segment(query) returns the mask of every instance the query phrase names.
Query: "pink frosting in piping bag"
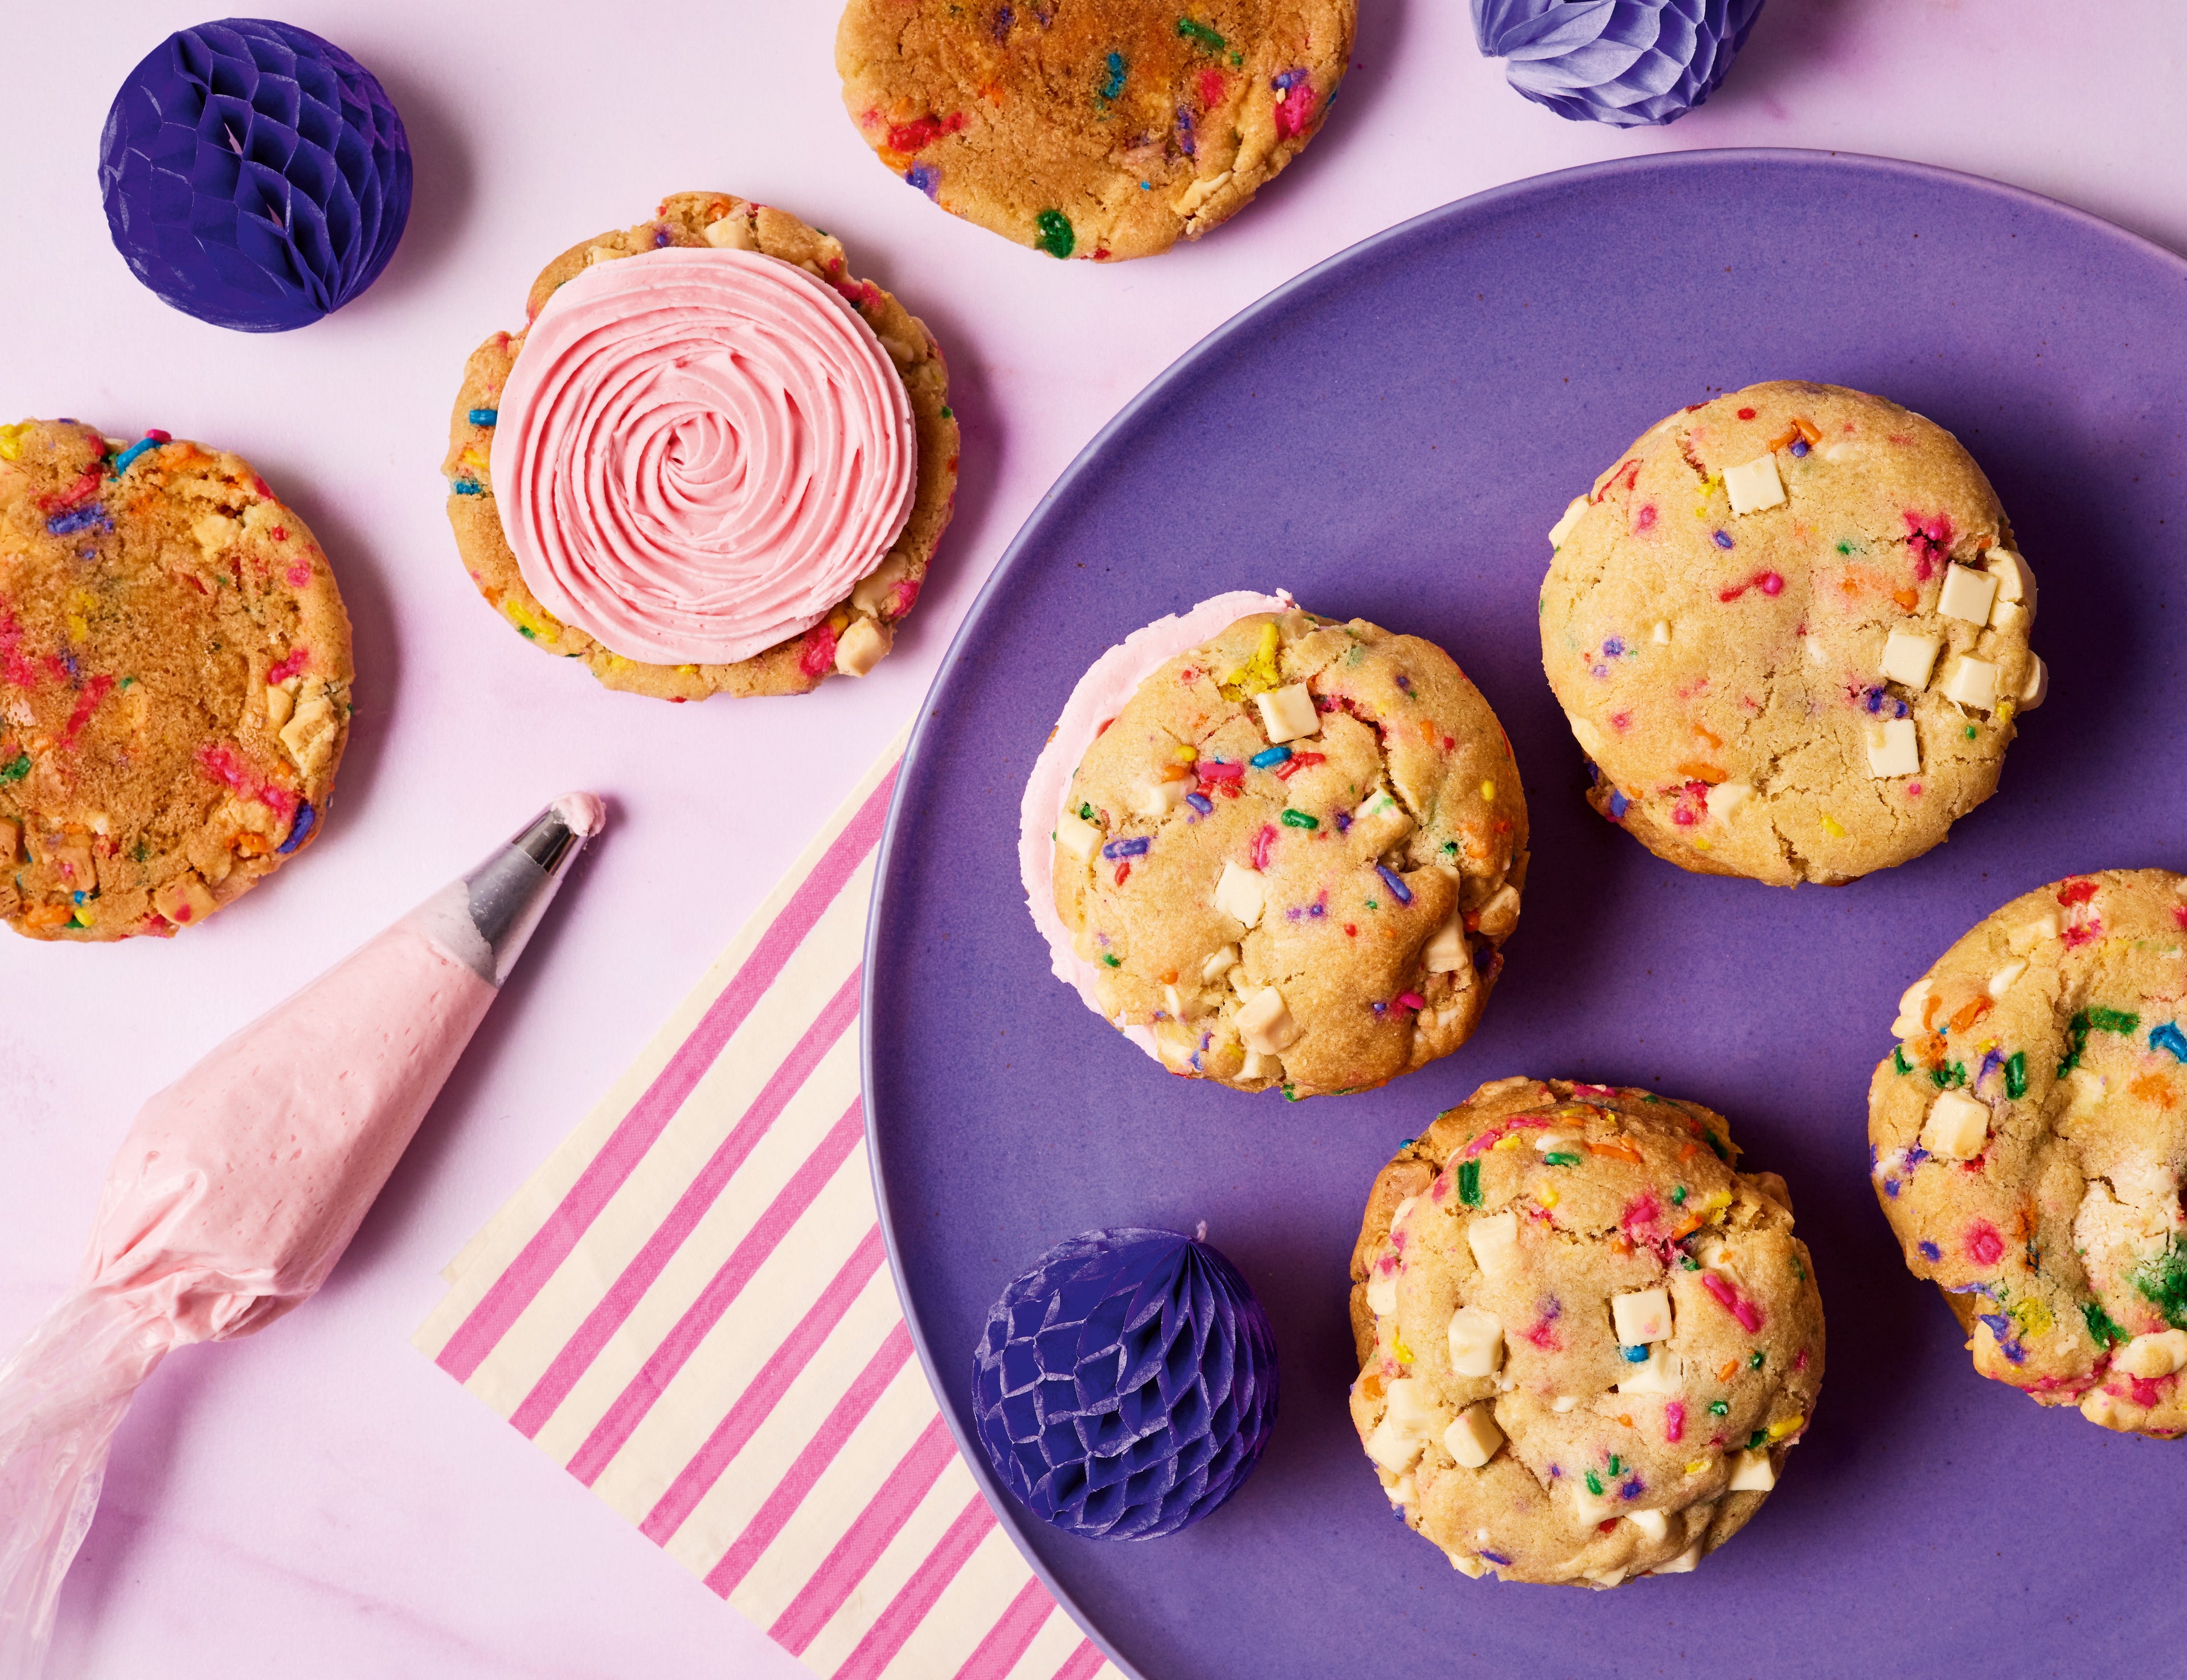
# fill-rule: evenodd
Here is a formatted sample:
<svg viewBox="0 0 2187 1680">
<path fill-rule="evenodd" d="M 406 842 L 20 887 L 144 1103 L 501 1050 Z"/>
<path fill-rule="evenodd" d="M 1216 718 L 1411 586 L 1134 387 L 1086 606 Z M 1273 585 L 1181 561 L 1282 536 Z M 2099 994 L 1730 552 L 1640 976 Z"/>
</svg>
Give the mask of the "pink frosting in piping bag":
<svg viewBox="0 0 2187 1680">
<path fill-rule="evenodd" d="M 280 1005 L 233 1036 L 143 1107 L 111 1164 L 77 1287 L 0 1368 L 0 1680 L 34 1680 L 41 1666 L 61 1580 L 95 1513 L 110 1441 L 138 1388 L 176 1346 L 240 1335 L 260 1329 L 314 1295 L 338 1261 L 446 1081 L 576 854 L 603 823 L 599 801 L 576 793 L 544 811 L 515 839 Z"/>
<path fill-rule="evenodd" d="M 908 395 L 884 347 L 858 314 L 824 283 L 789 263 L 751 251 L 671 247 L 594 265 L 557 289 L 530 326 L 499 401 L 489 467 L 504 532 L 527 585 L 549 612 L 627 658 L 659 663 L 728 663 L 748 657 L 813 626 L 883 560 L 908 519 L 916 486 L 916 439 Z"/>
</svg>

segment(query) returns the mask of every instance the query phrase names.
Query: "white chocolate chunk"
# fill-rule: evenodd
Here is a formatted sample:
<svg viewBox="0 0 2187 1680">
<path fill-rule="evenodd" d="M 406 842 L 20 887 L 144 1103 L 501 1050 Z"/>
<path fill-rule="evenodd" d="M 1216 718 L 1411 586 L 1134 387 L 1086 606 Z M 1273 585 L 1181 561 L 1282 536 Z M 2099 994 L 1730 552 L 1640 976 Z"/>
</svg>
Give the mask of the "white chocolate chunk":
<svg viewBox="0 0 2187 1680">
<path fill-rule="evenodd" d="M 869 674 L 890 651 L 892 645 L 892 632 L 873 618 L 858 616 L 846 626 L 837 641 L 836 667 L 839 672 L 856 677 Z"/>
<path fill-rule="evenodd" d="M 1583 1577 L 1598 1587 L 1607 1590 L 1621 1585 L 1628 1571 L 1622 1566 L 1605 1570 L 1590 1570 L 1583 1572 Z"/>
<path fill-rule="evenodd" d="M 2032 950 L 2036 945 L 2061 937 L 2061 924 L 2057 913 L 2053 912 L 2012 930 L 2007 937 L 2010 947 L 2015 953 L 2024 953 Z"/>
<path fill-rule="evenodd" d="M 1616 1514 L 1616 1497 L 1614 1492 L 1606 1487 L 1605 1494 L 1596 1495 L 1588 1492 L 1583 1476 L 1574 1475 L 1568 1479 L 1572 1490 L 1576 1516 L 1581 1523 L 1591 1526 Z"/>
<path fill-rule="evenodd" d="M 1452 1420 L 1450 1413 L 1437 1402 L 1430 1386 L 1421 1379 L 1406 1377 L 1392 1379 L 1386 1388 L 1386 1408 L 1382 1420 L 1369 1435 L 1364 1445 L 1369 1456 L 1380 1467 L 1399 1475 L 1409 1469 L 1428 1442 L 1443 1432 Z"/>
<path fill-rule="evenodd" d="M 1774 1489 L 1776 1478 L 1768 1452 L 1759 1450 L 1742 1450 L 1736 1455 L 1728 1487 L 1732 1492 L 1750 1491 L 1768 1492 Z"/>
<path fill-rule="evenodd" d="M 1454 1569 L 1470 1578 L 1477 1579 L 1487 1573 L 1488 1566 L 1482 1559 L 1472 1554 L 1459 1552 L 1447 1553 Z"/>
<path fill-rule="evenodd" d="M 1650 642 L 1656 644 L 1668 644 L 1672 639 L 1672 626 L 1667 620 L 1657 620 L 1652 627 L 1650 634 Z"/>
<path fill-rule="evenodd" d="M 1941 637 L 1894 629 L 1887 638 L 1879 670 L 1886 678 L 1917 690 L 1926 688 L 1930 680 L 1942 643 Z"/>
<path fill-rule="evenodd" d="M 2135 1336 L 2114 1355 L 2112 1363 L 2114 1368 L 2134 1378 L 2150 1379 L 2170 1375 L 2187 1366 L 2187 1330 L 2176 1329 Z"/>
<path fill-rule="evenodd" d="M 1638 1363 L 1627 1363 L 1623 1368 L 1625 1374 L 1615 1387 L 1621 1395 L 1647 1393 L 1673 1396 L 1682 1393 L 1684 1386 L 1684 1361 L 1660 1343 L 1650 1347 L 1648 1358 Z"/>
<path fill-rule="evenodd" d="M 2010 631 L 2018 623 L 2023 615 L 2024 610 L 2018 603 L 1999 600 L 1993 608 L 1989 623 L 1991 627 L 2003 631 Z"/>
<path fill-rule="evenodd" d="M 1956 660 L 1946 681 L 1944 691 L 1947 699 L 1959 705 L 1986 711 L 1994 707 L 1998 696 L 1999 666 L 1993 662 L 1971 656 L 1962 656 Z"/>
<path fill-rule="evenodd" d="M 1238 1011 L 1234 1021 L 1240 1037 L 1248 1048 L 1268 1054 L 1278 1054 L 1296 1042 L 1303 1031 L 1293 1019 L 1279 991 L 1272 986 L 1259 992 Z"/>
<path fill-rule="evenodd" d="M 1957 1160 L 1970 1160 L 1982 1151 L 1991 1119 L 1987 1105 L 1959 1091 L 1941 1092 L 1933 1103 L 1920 1136 L 1920 1145 L 1937 1156 Z"/>
<path fill-rule="evenodd" d="M 2127 1427 L 2124 1404 L 2105 1390 L 2096 1389 L 2085 1395 L 2078 1405 L 2083 1415 L 2090 1421 L 2107 1428 L 2120 1429 Z"/>
<path fill-rule="evenodd" d="M 1467 1228 L 1467 1239 L 1476 1263 L 1484 1273 L 1497 1277 L 1515 1267 L 1518 1261 L 1517 1221 L 1515 1212 L 1506 1211 L 1499 1214 L 1472 1219 Z"/>
<path fill-rule="evenodd" d="M 1169 1014 L 1177 1021 L 1184 1022 L 1195 1019 L 1200 1013 L 1200 1001 L 1196 994 L 1181 993 L 1176 985 L 1165 985 L 1164 989 L 1166 1008 Z"/>
<path fill-rule="evenodd" d="M 711 247 L 751 251 L 758 247 L 751 219 L 734 211 L 708 225 L 704 231 L 704 237 Z"/>
<path fill-rule="evenodd" d="M 1248 1048 L 1240 1076 L 1248 1080 L 1265 1078 L 1281 1079 L 1284 1071 L 1279 1058 Z"/>
<path fill-rule="evenodd" d="M 1743 464 L 1725 469 L 1723 476 L 1733 513 L 1740 515 L 1763 510 L 1783 504 L 1787 499 L 1774 454 L 1767 454 Z"/>
<path fill-rule="evenodd" d="M 1214 908 L 1251 929 L 1259 924 L 1266 907 L 1266 884 L 1259 872 L 1226 861 L 1214 894 Z"/>
<path fill-rule="evenodd" d="M 1583 515 L 1589 503 L 1585 495 L 1572 498 L 1564 513 L 1551 528 L 1548 536 L 1554 551 L 1560 547 Z"/>
<path fill-rule="evenodd" d="M 909 570 L 909 561 L 902 554 L 891 554 L 852 588 L 852 604 L 856 610 L 878 617 Z"/>
<path fill-rule="evenodd" d="M 1424 952 L 1425 966 L 1428 973 L 1459 972 L 1470 977 L 1472 965 L 1465 941 L 1460 916 L 1454 910 L 1452 916 L 1430 940 Z"/>
<path fill-rule="evenodd" d="M 1604 739 L 1599 728 L 1589 721 L 1573 714 L 1566 713 L 1567 720 L 1575 739 L 1590 758 L 1599 760 L 1602 755 Z"/>
<path fill-rule="evenodd" d="M 1302 683 L 1257 695 L 1255 700 L 1270 744 L 1280 744 L 1318 733 L 1321 725 L 1308 688 Z"/>
<path fill-rule="evenodd" d="M 1486 1465 L 1503 1445 L 1505 1436 L 1493 1417 L 1492 1403 L 1484 1401 L 1465 1408 L 1447 1429 L 1443 1437 L 1445 1447 L 1458 1465 L 1476 1470 Z"/>
<path fill-rule="evenodd" d="M 1914 719 L 1907 718 L 1865 724 L 1867 755 L 1872 775 L 1881 779 L 1917 774 L 1920 768 L 1919 740 Z"/>
<path fill-rule="evenodd" d="M 2025 958 L 2016 958 L 1997 969 L 1991 976 L 1987 984 L 1987 995 L 1993 1000 L 2001 1000 L 2016 980 L 2026 970 L 2028 965 Z"/>
<path fill-rule="evenodd" d="M 1702 1555 L 1702 1545 L 1697 1541 L 1673 1560 L 1655 1565 L 1650 1572 L 1656 1575 L 1664 1575 L 1691 1572 L 1696 1568 Z"/>
<path fill-rule="evenodd" d="M 1412 818 L 1386 789 L 1377 789 L 1360 805 L 1351 818 L 1347 835 L 1356 847 L 1372 856 L 1386 851 L 1408 835 L 1416 826 Z"/>
<path fill-rule="evenodd" d="M 1622 1346 L 1638 1346 L 1667 1340 L 1673 1332 L 1672 1306 L 1667 1289 L 1658 1287 L 1612 1296 L 1611 1303 L 1615 1334 Z"/>
<path fill-rule="evenodd" d="M 2031 652 L 2029 671 L 2022 682 L 2018 698 L 2021 711 L 2031 711 L 2038 707 L 2047 700 L 2049 686 L 2049 673 L 2047 666 L 2042 659 Z"/>
<path fill-rule="evenodd" d="M 1240 961 L 1240 948 L 1234 944 L 1227 944 L 1206 959 L 1202 965 L 1201 978 L 1204 984 L 1215 984 Z"/>
<path fill-rule="evenodd" d="M 1536 1133 L 1532 1147 L 1543 1155 L 1566 1150 L 1579 1144 L 1583 1141 L 1583 1133 L 1570 1130 L 1547 1129 Z"/>
<path fill-rule="evenodd" d="M 1822 667 L 1827 661 L 1827 655 L 1820 639 L 1811 633 L 1803 638 L 1806 655 L 1810 664 Z"/>
<path fill-rule="evenodd" d="M 1372 1269 L 1366 1284 L 1366 1297 L 1370 1311 L 1378 1318 L 1389 1317 L 1396 1312 L 1397 1295 L 1397 1274 L 1394 1267 L 1386 1272 L 1378 1261 Z"/>
<path fill-rule="evenodd" d="M 1133 808 L 1134 813 L 1155 818 L 1161 818 L 1183 802 L 1189 789 L 1186 781 L 1178 779 L 1168 781 L 1154 781 L 1143 785 L 1134 797 Z"/>
<path fill-rule="evenodd" d="M 1996 577 L 1998 595 L 2002 602 L 2022 604 L 2032 612 L 2035 598 L 2035 585 L 2031 570 L 2022 557 L 2006 548 L 1991 548 L 1983 557 L 1985 569 Z"/>
<path fill-rule="evenodd" d="M 1102 843 L 1103 829 L 1082 818 L 1075 812 L 1065 812 L 1060 818 L 1054 837 L 1057 846 L 1083 861 L 1089 858 Z"/>
<path fill-rule="evenodd" d="M 307 776 L 314 774 L 331 756 L 340 728 L 331 700 L 323 689 L 301 694 L 290 720 L 278 732 L 278 738 L 297 767 Z"/>
<path fill-rule="evenodd" d="M 2000 580 L 1995 575 L 1954 563 L 1949 565 L 1938 597 L 1937 610 L 1945 615 L 1979 626 L 1987 624 Z"/>
<path fill-rule="evenodd" d="M 1743 780 L 1734 779 L 1720 783 L 1711 788 L 1706 798 L 1706 803 L 1710 815 L 1720 821 L 1727 822 L 1752 798 L 1755 790 L 1751 784 Z"/>
<path fill-rule="evenodd" d="M 1493 941 L 1507 938 L 1515 928 L 1521 908 L 1521 896 L 1516 887 L 1506 883 L 1482 904 L 1476 917 L 1476 924 L 1480 932 Z"/>
<path fill-rule="evenodd" d="M 1576 1408 L 1577 1402 L 1575 1396 L 1559 1396 L 1551 1400 L 1551 1410 L 1557 1414 L 1568 1413 Z M 1508 1390 L 1510 1385 L 1508 1378 L 1503 1385 Z"/>
<path fill-rule="evenodd" d="M 1924 1017 L 1925 1009 L 1932 988 L 1932 981 L 1926 977 L 1916 981 L 1902 995 L 1892 1030 L 1894 1038 L 1909 1039 L 1927 1031 Z"/>
<path fill-rule="evenodd" d="M 1453 1372 L 1462 1377 L 1485 1377 L 1496 1374 L 1503 1362 L 1503 1334 L 1500 1322 L 1493 1314 L 1463 1305 L 1454 1312 L 1447 1333 Z"/>
<path fill-rule="evenodd" d="M 1667 1537 L 1668 1520 L 1665 1514 L 1660 1510 L 1644 1509 L 1624 1513 L 1625 1520 L 1632 1523 L 1650 1542 L 1659 1542 Z"/>
</svg>

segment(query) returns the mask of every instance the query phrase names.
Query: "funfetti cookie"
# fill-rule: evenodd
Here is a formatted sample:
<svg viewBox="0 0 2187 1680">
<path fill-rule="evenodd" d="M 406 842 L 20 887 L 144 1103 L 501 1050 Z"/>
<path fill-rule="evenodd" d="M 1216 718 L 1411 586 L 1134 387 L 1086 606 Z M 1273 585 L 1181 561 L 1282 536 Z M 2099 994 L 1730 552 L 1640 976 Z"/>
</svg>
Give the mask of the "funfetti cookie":
<svg viewBox="0 0 2187 1680">
<path fill-rule="evenodd" d="M 1556 523 L 1539 611 L 1543 659 L 1549 682 L 1596 776 L 1589 801 L 1657 854 L 1688 869 L 1785 885 L 1841 882 L 1920 856 L 1995 789 L 2018 716 L 2045 697 L 2047 675 L 2028 643 L 2035 611 L 2035 580 L 1988 480 L 1950 433 L 1888 401 L 1835 386 L 1773 381 L 1671 415 L 1643 435 Z"/>
<path fill-rule="evenodd" d="M 1813 1418 L 1823 1371 L 1824 1329 L 1819 1295 L 1781 1177 L 1738 1172 L 1726 1121 L 1706 1108 L 1637 1090 L 1511 1078 L 1486 1085 L 1403 1147 L 1375 1180 L 1352 1262 L 1352 1316 L 1361 1373 L 1350 1391 L 1352 1420 L 1387 1496 L 1403 1520 L 1468 1576 L 1609 1587 L 1638 1575 L 1688 1571 L 1756 1514 Z"/>
<path fill-rule="evenodd" d="M 1148 626 L 1104 655 L 1080 682 L 1036 764 L 1021 806 L 1020 874 L 1057 975 L 1172 1073 L 1296 1097 L 1367 1089 L 1451 1052 L 1480 1021 L 1519 913 L 1527 855 L 1526 802 L 1506 738 L 1488 704 L 1440 647 L 1357 620 L 1341 624 L 1298 610 L 1288 597 L 1234 592 Z"/>
<path fill-rule="evenodd" d="M 1901 1041 L 1873 1076 L 1869 1128 L 1875 1190 L 1914 1275 L 1935 1281 L 1967 1330 L 1976 1369 L 2049 1406 L 2072 1406 L 2106 1428 L 2176 1439 L 2187 1424 L 2187 876 L 2150 869 L 2107 871 L 2059 882 L 2016 898 L 1962 936 L 1903 997 L 1892 1031 Z"/>
<path fill-rule="evenodd" d="M 846 104 L 862 135 L 891 171 L 953 213 L 1054 257 L 1109 261 L 1158 254 L 1228 219 L 1289 163 L 1319 129 L 1346 67 L 1356 22 L 1356 0 L 1200 0 L 1182 6 L 1139 0 L 847 0 L 835 50 Z"/>
<path fill-rule="evenodd" d="M 70 419 L 0 426 L 0 919 L 34 938 L 104 941 L 191 927 L 259 882 L 318 835 L 348 734 L 351 677 L 350 626 L 326 558 L 302 522 L 243 459 L 156 431 L 132 444 Z"/>
<path fill-rule="evenodd" d="M 676 700 L 808 692 L 831 673 L 863 676 L 890 651 L 896 628 L 914 604 L 953 503 L 959 435 L 940 346 L 887 291 L 851 273 L 841 244 L 781 211 L 717 193 L 672 195 L 652 220 L 579 244 L 550 263 L 531 286 L 523 333 L 497 333 L 470 357 L 454 407 L 444 471 L 458 548 L 476 587 L 519 633 L 547 651 L 581 660 L 604 686 Z"/>
</svg>

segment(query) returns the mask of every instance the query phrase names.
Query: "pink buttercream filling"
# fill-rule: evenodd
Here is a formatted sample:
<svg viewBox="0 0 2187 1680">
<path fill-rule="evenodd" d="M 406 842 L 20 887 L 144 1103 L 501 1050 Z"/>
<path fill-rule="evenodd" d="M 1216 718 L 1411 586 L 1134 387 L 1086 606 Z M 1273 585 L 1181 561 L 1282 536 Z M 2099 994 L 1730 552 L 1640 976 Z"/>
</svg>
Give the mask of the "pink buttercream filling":
<svg viewBox="0 0 2187 1680">
<path fill-rule="evenodd" d="M 1097 966 L 1079 956 L 1053 904 L 1054 832 L 1072 778 L 1088 749 L 1150 676 L 1172 658 L 1206 642 L 1237 620 L 1255 613 L 1290 611 L 1296 604 L 1285 591 L 1273 595 L 1236 590 L 1203 602 L 1187 612 L 1161 618 L 1137 631 L 1101 655 L 1078 681 L 1029 778 L 1021 802 L 1020 855 L 1021 879 L 1032 919 L 1049 946 L 1054 975 L 1076 988 L 1088 1008 L 1105 1016 L 1096 990 Z M 1142 1028 L 1126 1030 L 1150 1054 L 1155 1054 L 1150 1032 Z"/>
<path fill-rule="evenodd" d="M 850 304 L 796 266 L 752 251 L 672 247 L 595 265 L 559 288 L 531 324 L 499 400 L 489 469 L 504 532 L 526 584 L 549 612 L 628 659 L 665 663 L 734 663 L 811 628 L 884 559 L 909 517 L 916 487 L 917 443 L 908 396 L 884 347 Z"/>
</svg>

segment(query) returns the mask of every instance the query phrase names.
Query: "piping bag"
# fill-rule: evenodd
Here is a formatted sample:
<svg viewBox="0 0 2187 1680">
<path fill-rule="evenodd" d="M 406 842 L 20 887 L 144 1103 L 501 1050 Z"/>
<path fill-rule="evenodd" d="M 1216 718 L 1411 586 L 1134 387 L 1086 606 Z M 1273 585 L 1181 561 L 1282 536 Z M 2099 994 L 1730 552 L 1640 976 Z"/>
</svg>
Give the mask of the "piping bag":
<svg viewBox="0 0 2187 1680">
<path fill-rule="evenodd" d="M 0 1369 L 0 1680 L 37 1680 L 50 1639 L 61 1582 L 93 1518 L 114 1435 L 138 1387 L 174 1347 L 256 1332 L 311 1297 L 335 1267 L 525 947 L 572 862 L 604 820 L 598 801 L 581 793 L 556 801 L 509 842 L 284 1003 L 231 1037 L 142 1109 L 108 1172 L 91 1245 L 76 1289 Z"/>
</svg>

